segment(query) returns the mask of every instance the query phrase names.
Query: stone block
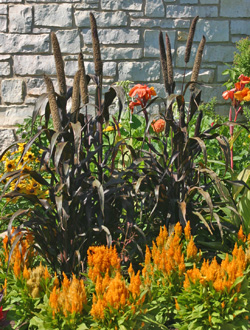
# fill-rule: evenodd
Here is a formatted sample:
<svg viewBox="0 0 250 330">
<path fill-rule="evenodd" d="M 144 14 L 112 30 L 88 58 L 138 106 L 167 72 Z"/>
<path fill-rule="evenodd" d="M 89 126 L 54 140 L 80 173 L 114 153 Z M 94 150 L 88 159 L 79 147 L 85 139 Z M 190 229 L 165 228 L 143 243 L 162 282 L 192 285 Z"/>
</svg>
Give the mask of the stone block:
<svg viewBox="0 0 250 330">
<path fill-rule="evenodd" d="M 184 68 L 185 66 L 184 58 L 185 54 L 186 46 L 182 45 L 184 46 L 180 46 L 177 48 L 176 57 L 176 67 L 179 68 Z M 198 45 L 197 44 L 193 44 L 193 46 L 191 50 L 191 53 L 189 62 L 187 63 L 187 67 L 192 69 L 194 61 Z M 205 47 L 204 52 L 205 54 L 206 49 Z M 204 59 L 204 55 L 203 53 L 203 57 Z"/>
<path fill-rule="evenodd" d="M 130 80 L 136 82 L 142 82 L 144 83 L 148 81 L 156 81 L 160 79 L 160 61 L 147 61 L 143 62 L 123 62 L 118 64 L 118 80 Z"/>
<path fill-rule="evenodd" d="M 12 129 L 0 129 L 0 153 L 1 153 L 11 144 L 15 141 L 15 137 Z"/>
<path fill-rule="evenodd" d="M 36 97 L 31 97 L 29 96 L 25 98 L 25 104 L 28 105 L 35 105 L 37 101 L 38 98 Z"/>
<path fill-rule="evenodd" d="M 102 10 L 114 10 L 112 11 L 119 10 L 132 10 L 139 11 L 142 9 L 142 5 L 143 1 L 141 0 L 118 0 L 120 1 L 114 0 L 101 0 L 101 6 Z"/>
<path fill-rule="evenodd" d="M 0 61 L 3 61 L 11 59 L 11 56 L 9 55 L 0 55 Z"/>
<path fill-rule="evenodd" d="M 17 103 L 23 103 L 25 95 L 24 96 L 24 91 L 25 85 L 23 80 L 19 79 L 5 79 L 7 80 L 2 80 L 1 87 L 1 94 L 3 102 L 8 103 L 12 103 L 10 104 Z"/>
<path fill-rule="evenodd" d="M 11 0 L 11 3 L 21 3 L 24 1 L 22 0 Z M 1 3 L 5 3 L 9 4 L 10 2 L 10 0 L 1 0 Z"/>
<path fill-rule="evenodd" d="M 227 81 L 229 79 L 229 75 L 225 75 L 221 74 L 224 73 L 222 72 L 229 68 L 227 65 L 218 65 L 217 68 L 217 82 L 222 82 L 222 83 Z"/>
<path fill-rule="evenodd" d="M 39 53 L 47 53 L 49 50 L 49 35 L 41 34 L 43 35 L 37 35 L 15 34 L 8 34 L 0 33 L 0 53 Z"/>
<path fill-rule="evenodd" d="M 106 47 L 101 50 L 102 59 L 105 60 L 111 60 L 130 59 L 138 59 L 142 58 L 142 49 L 140 48 L 132 48 L 130 47 L 122 48 Z"/>
<path fill-rule="evenodd" d="M 136 18 L 143 17 L 144 16 L 144 12 L 141 11 L 135 12 L 130 11 L 129 14 L 130 18 Z"/>
<path fill-rule="evenodd" d="M 49 33 L 51 32 L 51 28 L 36 28 L 34 27 L 32 31 L 33 34 L 40 34 Z"/>
<path fill-rule="evenodd" d="M 98 8 L 98 4 L 96 3 L 90 4 L 84 3 L 80 3 L 82 4 L 76 4 L 75 3 L 74 8 L 78 10 L 78 9 L 82 10 L 83 9 L 96 9 Z"/>
<path fill-rule="evenodd" d="M 200 0 L 200 3 L 204 5 L 215 4 L 219 4 L 219 0 Z"/>
<path fill-rule="evenodd" d="M 197 23 L 194 37 L 194 41 L 200 41 L 203 35 L 206 37 L 206 42 L 220 42 L 220 41 L 224 42 L 229 41 L 229 21 L 225 20 L 221 21 L 210 20 L 204 19 L 200 19 Z"/>
<path fill-rule="evenodd" d="M 9 32 L 14 33 L 30 33 L 32 28 L 32 6 L 22 5 L 15 5 L 9 7 Z"/>
<path fill-rule="evenodd" d="M 0 14 L 2 15 L 3 14 L 7 14 L 8 12 L 8 6 L 6 5 L 1 5 L 0 3 Z"/>
<path fill-rule="evenodd" d="M 159 58 L 160 53 L 159 50 L 159 32 L 154 30 L 146 30 L 144 36 L 144 41 L 145 39 L 144 46 L 144 56 L 147 57 L 155 57 Z M 164 41 L 165 39 L 165 33 L 167 32 L 170 39 L 172 53 L 174 52 L 175 48 L 175 44 L 176 32 L 172 30 L 173 31 L 163 31 L 164 37 Z"/>
<path fill-rule="evenodd" d="M 15 55 L 14 58 L 14 74 L 21 75 L 21 76 L 32 75 L 42 75 L 44 74 L 55 75 L 56 73 L 55 65 L 54 60 L 54 56 L 52 55 L 44 56 L 46 55 Z"/>
<path fill-rule="evenodd" d="M 114 62 L 104 62 L 103 65 L 103 76 L 106 76 L 111 77 L 116 75 L 116 63 Z M 78 62 L 76 61 L 66 61 L 65 66 L 65 72 L 67 76 L 74 76 L 78 69 Z M 94 68 L 94 63 L 92 62 L 85 62 L 85 70 L 87 74 L 93 74 L 95 73 Z"/>
<path fill-rule="evenodd" d="M 44 4 L 46 5 L 35 5 L 34 12 L 34 25 L 45 26 L 72 27 L 72 6 L 67 4 L 58 4 L 48 5 Z"/>
<path fill-rule="evenodd" d="M 56 35 L 58 39 L 59 45 L 60 43 L 61 52 L 64 53 L 79 53 L 81 48 L 80 40 L 80 36 L 79 35 L 78 30 L 61 30 L 56 32 Z"/>
<path fill-rule="evenodd" d="M 9 76 L 11 72 L 10 67 L 10 66 L 9 62 L 0 62 L 0 76 Z"/>
<path fill-rule="evenodd" d="M 201 88 L 202 92 L 201 97 L 204 102 L 209 102 L 213 97 L 217 97 L 216 98 L 219 103 L 221 102 L 224 102 L 224 99 L 222 98 L 222 94 L 225 90 L 225 86 L 220 85 L 216 84 L 212 84 L 211 86 L 210 84 L 210 88 L 206 87 L 205 86 Z"/>
<path fill-rule="evenodd" d="M 140 34 L 139 30 L 135 29 L 126 29 L 122 28 L 124 29 L 99 29 L 98 32 L 99 40 L 100 44 L 135 44 L 139 43 L 140 35 Z M 82 32 L 85 45 L 86 44 L 92 44 L 91 31 L 92 30 L 87 29 L 83 29 Z"/>
<path fill-rule="evenodd" d="M 150 17 L 164 17 L 165 15 L 165 8 L 162 0 L 146 0 L 145 7 L 145 16 Z"/>
<path fill-rule="evenodd" d="M 130 18 L 131 23 L 130 24 L 131 27 L 142 27 L 149 28 L 158 27 L 162 29 L 169 28 L 189 28 L 190 24 L 190 22 L 189 20 L 179 19 L 171 20 L 173 19 L 163 19 L 143 18 Z"/>
<path fill-rule="evenodd" d="M 151 85 L 150 83 L 150 88 L 152 85 L 152 88 L 153 86 L 156 92 L 158 97 L 162 98 L 166 98 L 167 95 L 165 89 L 164 84 L 156 83 L 152 83 Z"/>
<path fill-rule="evenodd" d="M 43 78 L 26 78 L 26 81 L 27 95 L 32 98 L 35 97 L 42 95 L 40 94 L 46 93 L 46 85 Z M 58 86 L 57 79 L 55 78 L 51 78 L 52 82 L 53 82 L 54 88 L 57 93 L 58 90 Z M 27 98 L 26 96 L 25 103 Z"/>
<path fill-rule="evenodd" d="M 6 32 L 7 30 L 7 16 L 3 15 L 0 15 L 0 32 Z"/>
<path fill-rule="evenodd" d="M 32 105 L 27 106 L 23 105 L 19 106 L 15 105 L 16 106 L 0 106 L 0 119 L 1 125 L 2 127 L 7 126 L 13 126 L 24 123 L 24 119 L 25 119 L 32 116 L 34 110 L 34 106 Z"/>
<path fill-rule="evenodd" d="M 204 62 L 222 62 L 227 63 L 232 62 L 235 50 L 236 50 L 235 47 L 228 45 L 224 44 L 226 45 L 215 45 L 217 46 L 208 45 L 206 46 L 206 50 L 203 58 Z"/>
<path fill-rule="evenodd" d="M 128 17 L 126 13 L 121 11 L 117 11 L 113 12 L 93 12 L 94 15 L 96 19 L 98 27 L 108 27 L 113 26 L 111 27 L 122 26 L 126 26 L 128 23 Z M 90 27 L 89 15 L 90 11 L 76 11 L 75 14 L 75 21 L 77 26 L 80 27 Z"/>
<path fill-rule="evenodd" d="M 188 37 L 188 32 L 186 31 L 178 31 L 177 34 L 177 40 L 180 41 L 186 41 Z"/>
<path fill-rule="evenodd" d="M 218 8 L 215 6 L 187 6 L 171 5 L 167 5 L 166 8 L 166 17 L 169 18 L 192 18 L 198 15 L 201 17 L 206 17 L 204 18 L 213 17 L 218 17 Z"/>
<path fill-rule="evenodd" d="M 250 21 L 248 20 L 239 20 L 231 19 L 231 25 L 230 23 L 231 29 L 231 34 L 241 34 L 249 35 L 250 23 Z"/>
<path fill-rule="evenodd" d="M 216 104 L 215 107 L 215 113 L 225 117 L 225 121 L 227 121 L 229 114 L 229 106 L 228 104 L 224 104 L 222 105 Z"/>
<path fill-rule="evenodd" d="M 180 4 L 198 4 L 198 0 L 180 0 Z"/>
<path fill-rule="evenodd" d="M 46 86 L 44 80 L 45 79 L 39 78 L 27 78 L 26 81 L 27 94 L 30 96 L 37 96 L 41 95 L 41 94 L 46 92 Z"/>
<path fill-rule="evenodd" d="M 204 83 L 213 83 L 214 81 L 215 74 L 214 70 L 201 69 L 198 77 L 197 82 Z M 184 74 L 183 70 L 177 69 L 175 70 L 174 71 L 174 80 L 177 82 L 182 82 L 183 80 L 183 74 Z M 192 70 L 187 70 L 185 76 L 185 82 L 189 82 L 192 74 Z"/>
<path fill-rule="evenodd" d="M 26 0 L 26 2 L 31 3 L 55 3 L 53 4 L 57 3 L 59 4 L 62 3 L 78 3 L 82 1 L 80 0 Z"/>
<path fill-rule="evenodd" d="M 229 0 L 225 1 L 222 1 L 220 7 L 220 16 L 222 17 L 226 17 L 233 18 L 242 17 L 249 18 L 250 14 L 250 11 L 249 0 Z"/>
<path fill-rule="evenodd" d="M 219 45 L 206 45 L 203 54 L 202 64 L 207 63 L 222 62 L 227 63 L 232 62 L 235 49 L 235 47 L 228 45 L 223 45 L 217 44 Z M 177 50 L 176 66 L 179 67 L 185 67 L 184 58 L 186 46 L 180 46 Z M 194 44 L 192 48 L 189 64 L 188 62 L 187 67 L 192 68 L 193 66 L 194 61 L 198 45 L 199 44 Z"/>
</svg>

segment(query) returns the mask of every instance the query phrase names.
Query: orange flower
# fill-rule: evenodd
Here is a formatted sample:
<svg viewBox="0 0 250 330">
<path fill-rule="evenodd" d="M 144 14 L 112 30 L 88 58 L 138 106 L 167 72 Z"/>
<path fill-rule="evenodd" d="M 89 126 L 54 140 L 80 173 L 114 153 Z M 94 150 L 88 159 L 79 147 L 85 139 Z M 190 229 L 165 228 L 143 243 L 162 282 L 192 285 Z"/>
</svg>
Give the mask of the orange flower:
<svg viewBox="0 0 250 330">
<path fill-rule="evenodd" d="M 239 241 L 240 239 L 243 243 L 244 242 L 246 241 L 246 237 L 243 232 L 242 225 L 241 225 L 237 236 Z"/>
<path fill-rule="evenodd" d="M 110 247 L 110 248 L 103 246 L 99 246 L 93 247 L 93 246 L 89 248 L 87 252 L 88 256 L 88 264 L 89 268 L 88 273 L 89 278 L 94 282 L 95 282 L 98 276 L 98 275 L 103 276 L 106 274 L 107 270 L 111 273 L 116 271 L 120 269 L 120 260 L 118 257 L 118 255 L 115 247 Z"/>
<path fill-rule="evenodd" d="M 46 280 L 51 278 L 50 274 L 49 274 L 47 266 L 46 265 L 44 272 L 44 279 Z"/>
<path fill-rule="evenodd" d="M 189 240 L 191 236 L 191 230 L 190 221 L 187 221 L 187 223 L 184 229 L 184 232 L 186 240 Z"/>
<path fill-rule="evenodd" d="M 242 101 L 249 97 L 248 95 L 250 92 L 249 88 L 245 87 L 243 89 L 234 93 L 235 100 L 236 99 L 240 101 Z"/>
<path fill-rule="evenodd" d="M 156 121 L 153 121 L 151 125 L 154 131 L 154 132 L 158 133 L 162 133 L 160 132 L 164 131 L 165 127 L 165 120 L 161 119 L 160 119 Z"/>
<path fill-rule="evenodd" d="M 136 276 L 134 273 L 133 273 L 130 280 L 129 290 L 132 294 L 134 300 L 135 299 L 140 295 L 140 288 L 141 284 L 140 275 L 140 271 L 138 271 Z"/>
<path fill-rule="evenodd" d="M 25 264 L 23 272 L 23 278 L 28 280 L 30 277 L 30 273 Z"/>
<path fill-rule="evenodd" d="M 178 302 L 176 298 L 174 298 L 175 302 L 175 306 L 176 310 L 180 310 L 180 308 Z"/>
<path fill-rule="evenodd" d="M 136 101 L 132 102 L 130 102 L 129 107 L 133 112 L 134 107 L 139 105 L 143 108 L 145 107 L 148 100 L 151 99 L 151 96 L 155 96 L 156 94 L 154 87 L 150 87 L 150 88 L 146 85 L 137 84 L 130 90 L 129 95 L 129 96 L 133 98 L 136 97 Z"/>
<path fill-rule="evenodd" d="M 198 251 L 193 240 L 193 236 L 191 236 L 191 238 L 187 246 L 187 257 L 188 259 L 196 257 Z"/>
</svg>

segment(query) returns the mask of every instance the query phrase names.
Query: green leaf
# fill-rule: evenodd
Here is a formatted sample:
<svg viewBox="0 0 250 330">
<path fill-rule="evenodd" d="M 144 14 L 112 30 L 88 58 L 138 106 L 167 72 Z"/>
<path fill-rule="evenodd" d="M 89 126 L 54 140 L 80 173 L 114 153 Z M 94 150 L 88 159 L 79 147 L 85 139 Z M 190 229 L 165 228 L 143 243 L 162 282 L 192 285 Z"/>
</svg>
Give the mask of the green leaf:
<svg viewBox="0 0 250 330">
<path fill-rule="evenodd" d="M 87 330 L 90 328 L 88 327 L 87 327 L 85 323 L 82 323 L 82 324 L 78 326 L 76 330 Z"/>
</svg>

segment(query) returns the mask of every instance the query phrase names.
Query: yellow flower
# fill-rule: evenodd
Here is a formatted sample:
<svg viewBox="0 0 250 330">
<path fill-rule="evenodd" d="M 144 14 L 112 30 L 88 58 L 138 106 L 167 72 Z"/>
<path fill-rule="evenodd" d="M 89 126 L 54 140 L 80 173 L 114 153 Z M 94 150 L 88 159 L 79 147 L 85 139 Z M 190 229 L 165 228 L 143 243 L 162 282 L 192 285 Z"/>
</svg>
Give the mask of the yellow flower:
<svg viewBox="0 0 250 330">
<path fill-rule="evenodd" d="M 34 160 L 35 158 L 34 152 L 33 154 L 31 151 L 28 151 L 23 158 L 25 162 L 28 161 L 26 162 L 30 162 Z"/>
<path fill-rule="evenodd" d="M 14 160 L 9 160 L 5 162 L 5 171 L 9 172 L 15 170 L 16 166 L 16 161 Z"/>
<path fill-rule="evenodd" d="M 107 132 L 114 131 L 114 129 L 115 129 L 113 125 L 111 125 L 107 126 L 104 130 L 103 128 L 103 132 Z M 119 125 L 118 123 L 119 128 L 123 126 L 119 123 Z M 117 130 L 117 125 L 116 128 Z"/>
<path fill-rule="evenodd" d="M 18 150 L 17 151 L 18 153 L 22 153 L 25 147 L 26 143 L 20 143 L 16 144 L 18 145 Z"/>
</svg>

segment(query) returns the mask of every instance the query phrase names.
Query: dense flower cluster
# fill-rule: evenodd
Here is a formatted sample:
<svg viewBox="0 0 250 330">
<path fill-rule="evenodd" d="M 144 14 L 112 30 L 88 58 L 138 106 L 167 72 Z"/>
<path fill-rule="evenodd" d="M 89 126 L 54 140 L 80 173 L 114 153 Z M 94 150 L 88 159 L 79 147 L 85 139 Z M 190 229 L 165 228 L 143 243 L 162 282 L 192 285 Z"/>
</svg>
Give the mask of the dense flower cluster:
<svg viewBox="0 0 250 330">
<path fill-rule="evenodd" d="M 32 247 L 33 242 L 33 238 L 32 234 L 28 233 L 26 233 L 24 237 L 22 237 L 16 246 L 15 246 L 10 259 L 10 265 L 12 265 L 14 273 L 17 278 L 20 276 L 22 270 L 30 265 L 36 253 L 34 249 Z M 9 243 L 9 239 L 7 235 L 6 235 L 3 240 L 3 246 L 5 259 L 6 263 L 9 259 L 10 247 L 14 242 L 14 241 L 22 234 L 18 233 L 14 236 L 15 229 L 13 226 L 12 231 L 12 235 L 13 235 Z"/>
<path fill-rule="evenodd" d="M 128 269 L 129 278 L 125 280 L 121 273 L 120 260 L 115 247 L 95 246 L 90 247 L 88 251 L 88 279 L 85 284 L 83 279 L 77 279 L 75 275 L 70 279 L 63 273 L 63 279 L 60 286 L 56 273 L 54 279 L 49 273 L 48 269 L 42 265 L 32 269 L 28 267 L 26 263 L 22 261 L 23 255 L 28 253 L 28 243 L 23 243 L 18 249 L 14 248 L 13 259 L 15 276 L 25 283 L 25 287 L 30 298 L 42 298 L 46 291 L 49 297 L 49 307 L 51 319 L 65 318 L 69 322 L 74 322 L 86 312 L 86 317 L 92 317 L 92 321 L 105 327 L 116 325 L 120 317 L 126 316 L 134 324 L 138 324 L 138 316 L 143 314 L 154 299 L 159 299 L 159 291 L 167 305 L 165 314 L 165 318 L 174 313 L 180 313 L 180 317 L 192 312 L 192 306 L 186 306 L 185 299 L 190 299 L 189 294 L 195 302 L 196 296 L 192 296 L 192 291 L 199 286 L 207 292 L 206 303 L 217 293 L 221 295 L 221 308 L 225 308 L 231 298 L 236 302 L 241 292 L 241 281 L 235 282 L 244 277 L 250 254 L 249 243 L 250 237 L 245 236 L 241 227 L 238 233 L 238 245 L 236 242 L 231 258 L 228 254 L 219 264 L 215 257 L 212 261 L 204 259 L 201 264 L 201 254 L 196 247 L 189 220 L 183 229 L 179 222 L 175 225 L 173 233 L 169 234 L 165 226 L 160 228 L 160 232 L 151 250 L 147 246 L 144 266 L 141 272 L 135 273 L 131 263 Z M 4 250 L 8 258 L 7 238 L 2 241 Z M 92 294 L 92 303 L 88 302 L 88 294 Z M 15 260 L 18 260 L 21 266 L 15 265 Z M 199 303 L 203 303 L 203 297 L 199 297 Z M 91 286 L 86 289 L 86 284 L 91 282 Z M 28 242 L 32 240 L 28 235 Z"/>
<path fill-rule="evenodd" d="M 47 191 L 35 180 L 28 175 L 27 172 L 32 170 L 38 166 L 39 160 L 31 150 L 28 150 L 21 160 L 21 156 L 23 152 L 25 147 L 25 143 L 18 143 L 18 150 L 11 152 L 9 151 L 5 153 L 1 160 L 2 165 L 2 169 L 5 173 L 20 170 L 22 174 L 20 178 L 18 179 L 11 180 L 9 186 L 10 190 L 23 194 L 29 194 L 38 196 L 40 198 L 44 198 L 48 195 L 48 191 Z M 9 178 L 1 180 L 3 184 L 6 184 Z"/>
<path fill-rule="evenodd" d="M 114 248 L 110 247 L 110 248 L 103 246 L 98 246 L 96 247 L 90 247 L 87 252 L 88 256 L 88 264 L 89 268 L 88 273 L 89 278 L 94 282 L 96 282 L 100 276 L 103 277 L 108 273 L 110 275 L 115 272 L 119 270 L 120 270 L 120 260 L 118 256 L 115 246 Z"/>
<path fill-rule="evenodd" d="M 40 297 L 43 290 L 42 284 L 43 280 L 47 280 L 51 278 L 50 274 L 49 274 L 47 266 L 45 268 L 41 263 L 39 266 L 33 269 L 28 269 L 25 264 L 25 266 L 23 272 L 23 278 L 28 282 L 26 282 L 29 293 L 33 298 L 37 298 Z"/>
<path fill-rule="evenodd" d="M 71 281 L 67 277 L 63 272 L 63 279 L 61 288 L 57 288 L 57 285 L 55 285 L 50 295 L 49 301 L 52 312 L 54 317 L 58 313 L 62 313 L 66 318 L 70 314 L 82 313 L 85 305 L 87 304 L 87 298 L 84 284 L 83 279 L 78 280 L 74 274 Z"/>
<path fill-rule="evenodd" d="M 238 247 L 236 242 L 232 255 L 234 256 L 230 261 L 227 253 L 225 260 L 224 260 L 219 264 L 215 257 L 210 264 L 208 260 L 204 260 L 201 269 L 197 269 L 195 264 L 193 265 L 193 269 L 187 271 L 185 275 L 184 287 L 186 290 L 190 288 L 190 283 L 194 283 L 198 280 L 203 285 L 208 285 L 208 282 L 211 282 L 213 286 L 216 291 L 222 291 L 226 289 L 229 291 L 236 279 L 243 276 L 243 273 L 246 267 L 246 262 L 245 253 L 243 250 L 242 246 Z M 240 283 L 237 288 L 240 289 Z"/>
</svg>

